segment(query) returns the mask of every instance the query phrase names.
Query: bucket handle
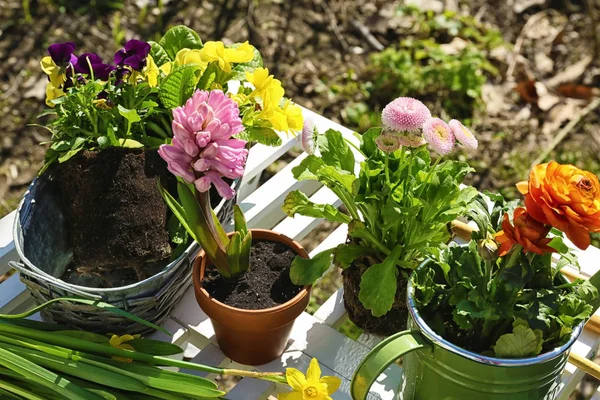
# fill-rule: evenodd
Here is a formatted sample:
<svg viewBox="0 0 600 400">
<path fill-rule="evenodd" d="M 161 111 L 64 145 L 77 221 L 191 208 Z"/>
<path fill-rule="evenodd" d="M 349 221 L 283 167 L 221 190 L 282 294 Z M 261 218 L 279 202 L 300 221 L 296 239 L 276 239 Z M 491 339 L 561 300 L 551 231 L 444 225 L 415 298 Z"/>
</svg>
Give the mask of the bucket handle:
<svg viewBox="0 0 600 400">
<path fill-rule="evenodd" d="M 389 337 L 380 343 L 370 351 L 368 355 L 361 361 L 353 376 L 351 383 L 351 389 L 352 399 L 357 400 L 365 400 L 371 387 L 381 373 L 389 366 L 399 358 L 410 352 L 420 349 L 427 348 L 432 348 L 431 343 L 424 338 L 418 330 L 407 330 L 395 334 Z"/>
<path fill-rule="evenodd" d="M 53 279 L 51 280 L 46 277 L 40 275 L 35 272 L 28 269 L 22 263 L 13 261 L 9 261 L 9 266 L 19 271 L 19 273 L 32 277 L 40 281 L 49 281 L 55 286 L 65 291 L 88 299 L 95 300 L 102 300 L 101 296 L 88 293 L 72 288 L 65 284 L 61 281 L 57 279 Z"/>
</svg>

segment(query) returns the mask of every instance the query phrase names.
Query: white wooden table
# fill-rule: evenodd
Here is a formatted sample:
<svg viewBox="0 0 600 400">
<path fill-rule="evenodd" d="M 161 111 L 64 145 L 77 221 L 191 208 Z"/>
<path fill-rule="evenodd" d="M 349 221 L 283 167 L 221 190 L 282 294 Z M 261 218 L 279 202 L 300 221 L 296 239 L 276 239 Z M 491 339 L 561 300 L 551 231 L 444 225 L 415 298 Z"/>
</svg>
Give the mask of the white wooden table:
<svg viewBox="0 0 600 400">
<path fill-rule="evenodd" d="M 305 371 L 312 357 L 318 358 L 324 375 L 338 376 L 343 381 L 340 390 L 331 397 L 335 399 L 350 399 L 349 390 L 350 379 L 359 362 L 380 339 L 370 335 L 363 335 L 356 341 L 349 339 L 336 329 L 344 320 L 343 289 L 334 293 L 312 316 L 305 312 L 295 322 L 287 350 L 280 359 L 255 369 L 266 371 L 284 371 L 289 366 Z M 265 168 L 298 144 L 296 138 L 285 138 L 282 145 L 276 148 L 256 145 L 250 150 L 245 175 L 239 193 L 239 200 L 247 218 L 249 227 L 272 229 L 300 241 L 320 223 L 319 219 L 300 216 L 289 218 L 280 209 L 287 192 L 296 189 L 304 191 L 313 201 L 339 206 L 340 202 L 330 190 L 312 181 L 297 182 L 292 176 L 291 169 L 307 156 L 304 152 L 261 186 L 256 188 L 260 175 Z M 229 360 L 217 347 L 210 321 L 196 303 L 193 291 L 190 287 L 163 326 L 174 335 L 169 340 L 185 348 L 184 356 L 195 362 L 224 367 L 250 369 Z M 34 304 L 17 274 L 0 285 L 0 313 L 18 312 L 29 308 Z M 226 395 L 228 399 L 243 400 L 266 399 L 288 389 L 283 386 L 268 382 L 244 378 Z M 13 212 L 0 220 L 0 275 L 8 269 L 7 262 L 18 258 L 12 240 Z M 394 365 L 381 375 L 378 381 L 372 388 L 370 399 L 393 399 L 401 380 L 401 368 Z M 573 347 L 575 353 L 592 359 L 600 342 L 600 337 L 585 331 Z M 563 376 L 563 387 L 557 399 L 566 400 L 585 374 L 569 363 Z M 351 131 L 308 110 L 304 110 L 305 118 L 313 120 L 321 133 L 330 128 L 339 130 L 352 139 Z M 600 250 L 594 248 L 580 254 L 583 275 L 591 275 L 597 270 Z M 342 243 L 346 237 L 346 226 L 342 225 L 329 235 L 310 255 Z M 153 337 L 168 340 L 169 336 L 156 332 Z M 600 390 L 592 399 L 600 400 Z"/>
</svg>

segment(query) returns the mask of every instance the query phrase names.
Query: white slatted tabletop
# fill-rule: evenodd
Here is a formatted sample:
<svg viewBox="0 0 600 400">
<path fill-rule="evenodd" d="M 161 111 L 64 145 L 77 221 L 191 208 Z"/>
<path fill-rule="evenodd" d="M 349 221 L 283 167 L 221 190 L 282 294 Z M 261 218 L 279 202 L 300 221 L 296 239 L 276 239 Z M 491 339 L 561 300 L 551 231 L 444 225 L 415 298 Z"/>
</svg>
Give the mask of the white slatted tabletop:
<svg viewBox="0 0 600 400">
<path fill-rule="evenodd" d="M 318 358 L 324 375 L 338 376 L 342 381 L 341 389 L 331 397 L 335 399 L 350 399 L 349 390 L 350 379 L 359 362 L 380 339 L 370 335 L 362 335 L 356 342 L 338 332 L 337 328 L 344 320 L 346 315 L 343 303 L 343 290 L 335 292 L 312 316 L 304 312 L 295 323 L 287 349 L 280 359 L 254 369 L 266 371 L 284 371 L 289 366 L 305 371 L 312 357 Z M 239 200 L 247 218 L 249 227 L 272 229 L 298 240 L 309 234 L 321 221 L 314 218 L 299 216 L 292 218 L 286 217 L 281 208 L 284 198 L 291 190 L 300 189 L 316 203 L 328 203 L 338 207 L 341 203 L 330 190 L 312 181 L 296 182 L 290 170 L 307 156 L 303 153 L 257 189 L 258 179 L 264 169 L 297 145 L 297 138 L 284 138 L 282 146 L 274 148 L 258 145 L 251 149 L 239 194 Z M 191 286 L 163 326 L 174 336 L 155 333 L 153 337 L 172 341 L 185 349 L 183 356 L 196 362 L 227 367 L 248 369 L 253 367 L 239 365 L 226 358 L 216 345 L 213 329 L 208 318 L 197 305 Z M 0 285 L 0 313 L 20 311 L 31 307 L 33 303 L 17 274 Z M 238 382 L 228 394 L 227 399 L 238 400 L 266 399 L 287 388 L 281 385 L 245 378 Z M 384 372 L 372 389 L 370 399 L 392 400 L 402 378 L 401 368 L 394 365 Z M 0 221 L 0 273 L 6 272 L 8 261 L 17 259 L 12 240 L 12 226 L 15 214 L 11 213 Z M 588 358 L 593 357 L 600 342 L 600 337 L 585 330 L 571 351 Z M 583 377 L 584 373 L 568 363 L 563 379 L 563 387 L 557 399 L 566 400 Z M 305 119 L 312 119 L 321 133 L 330 128 L 341 131 L 349 139 L 354 139 L 351 131 L 309 110 L 304 110 Z M 594 248 L 580 254 L 583 275 L 590 276 L 597 270 L 600 250 Z M 342 225 L 331 233 L 310 255 L 345 242 L 347 227 Z M 600 391 L 593 399 L 600 400 Z M 362 159 L 356 154 L 357 164 Z"/>
</svg>

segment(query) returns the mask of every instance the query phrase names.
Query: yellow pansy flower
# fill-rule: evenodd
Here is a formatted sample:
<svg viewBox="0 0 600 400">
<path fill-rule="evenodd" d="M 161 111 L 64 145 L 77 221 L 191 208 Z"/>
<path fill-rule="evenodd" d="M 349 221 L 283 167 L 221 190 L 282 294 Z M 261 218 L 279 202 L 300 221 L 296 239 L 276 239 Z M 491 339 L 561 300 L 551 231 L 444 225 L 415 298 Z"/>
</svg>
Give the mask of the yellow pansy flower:
<svg viewBox="0 0 600 400">
<path fill-rule="evenodd" d="M 120 349 L 135 351 L 132 345 L 125 343 L 134 339 L 140 338 L 140 334 L 132 335 L 127 334 L 121 336 L 113 334 L 109 340 L 109 344 L 114 347 Z M 112 356 L 113 359 L 119 360 L 125 362 L 132 362 L 132 359 L 121 357 L 116 356 Z"/>
<path fill-rule="evenodd" d="M 331 400 L 330 395 L 334 393 L 339 387 L 341 383 L 340 379 L 336 377 L 325 376 L 321 378 L 321 371 L 317 360 L 313 357 L 308 368 L 306 376 L 301 372 L 294 368 L 286 368 L 286 379 L 293 391 L 288 393 L 282 393 L 278 395 L 278 400 Z"/>
<path fill-rule="evenodd" d="M 254 57 L 254 47 L 246 41 L 237 48 L 226 48 L 222 42 L 210 41 L 204 44 L 204 47 L 200 50 L 201 60 L 207 63 L 217 62 L 220 69 L 228 73 L 232 71 L 231 63 L 243 63 L 251 61 Z"/>
<path fill-rule="evenodd" d="M 143 73 L 147 80 L 150 87 L 155 87 L 158 83 L 158 78 L 160 71 L 153 59 L 149 54 L 146 59 L 146 65 L 143 71 Z"/>
<path fill-rule="evenodd" d="M 302 110 L 298 105 L 294 104 L 289 100 L 286 101 L 283 107 L 283 111 L 285 114 L 287 119 L 287 123 L 290 131 L 301 131 L 303 128 L 303 119 Z"/>
<path fill-rule="evenodd" d="M 56 99 L 65 95 L 64 91 L 58 87 L 56 87 L 51 81 L 47 83 L 46 88 L 46 101 L 45 101 L 48 106 L 53 108 L 55 105 L 50 101 Z"/>
<path fill-rule="evenodd" d="M 50 56 L 46 56 L 40 61 L 40 65 L 43 72 L 47 74 L 53 86 L 57 88 L 63 84 L 66 80 L 66 75 L 60 72 L 60 67 L 56 65 Z"/>
<path fill-rule="evenodd" d="M 204 70 L 206 67 L 208 62 L 203 61 L 201 55 L 201 50 L 195 49 L 184 48 L 184 49 L 179 50 L 176 56 L 175 60 L 175 64 L 180 66 L 184 65 L 193 64 L 200 65 Z"/>
</svg>

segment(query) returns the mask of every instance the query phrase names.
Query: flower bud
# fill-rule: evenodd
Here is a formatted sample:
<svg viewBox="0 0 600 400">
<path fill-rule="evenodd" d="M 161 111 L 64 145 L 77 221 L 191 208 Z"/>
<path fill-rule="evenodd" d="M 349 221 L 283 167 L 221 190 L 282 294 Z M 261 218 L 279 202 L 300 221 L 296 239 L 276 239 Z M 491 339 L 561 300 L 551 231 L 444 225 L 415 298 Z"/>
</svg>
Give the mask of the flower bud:
<svg viewBox="0 0 600 400">
<path fill-rule="evenodd" d="M 486 261 L 495 261 L 498 257 L 498 246 L 496 242 L 492 237 L 488 237 L 488 238 L 480 240 L 477 247 L 479 255 Z"/>
</svg>

